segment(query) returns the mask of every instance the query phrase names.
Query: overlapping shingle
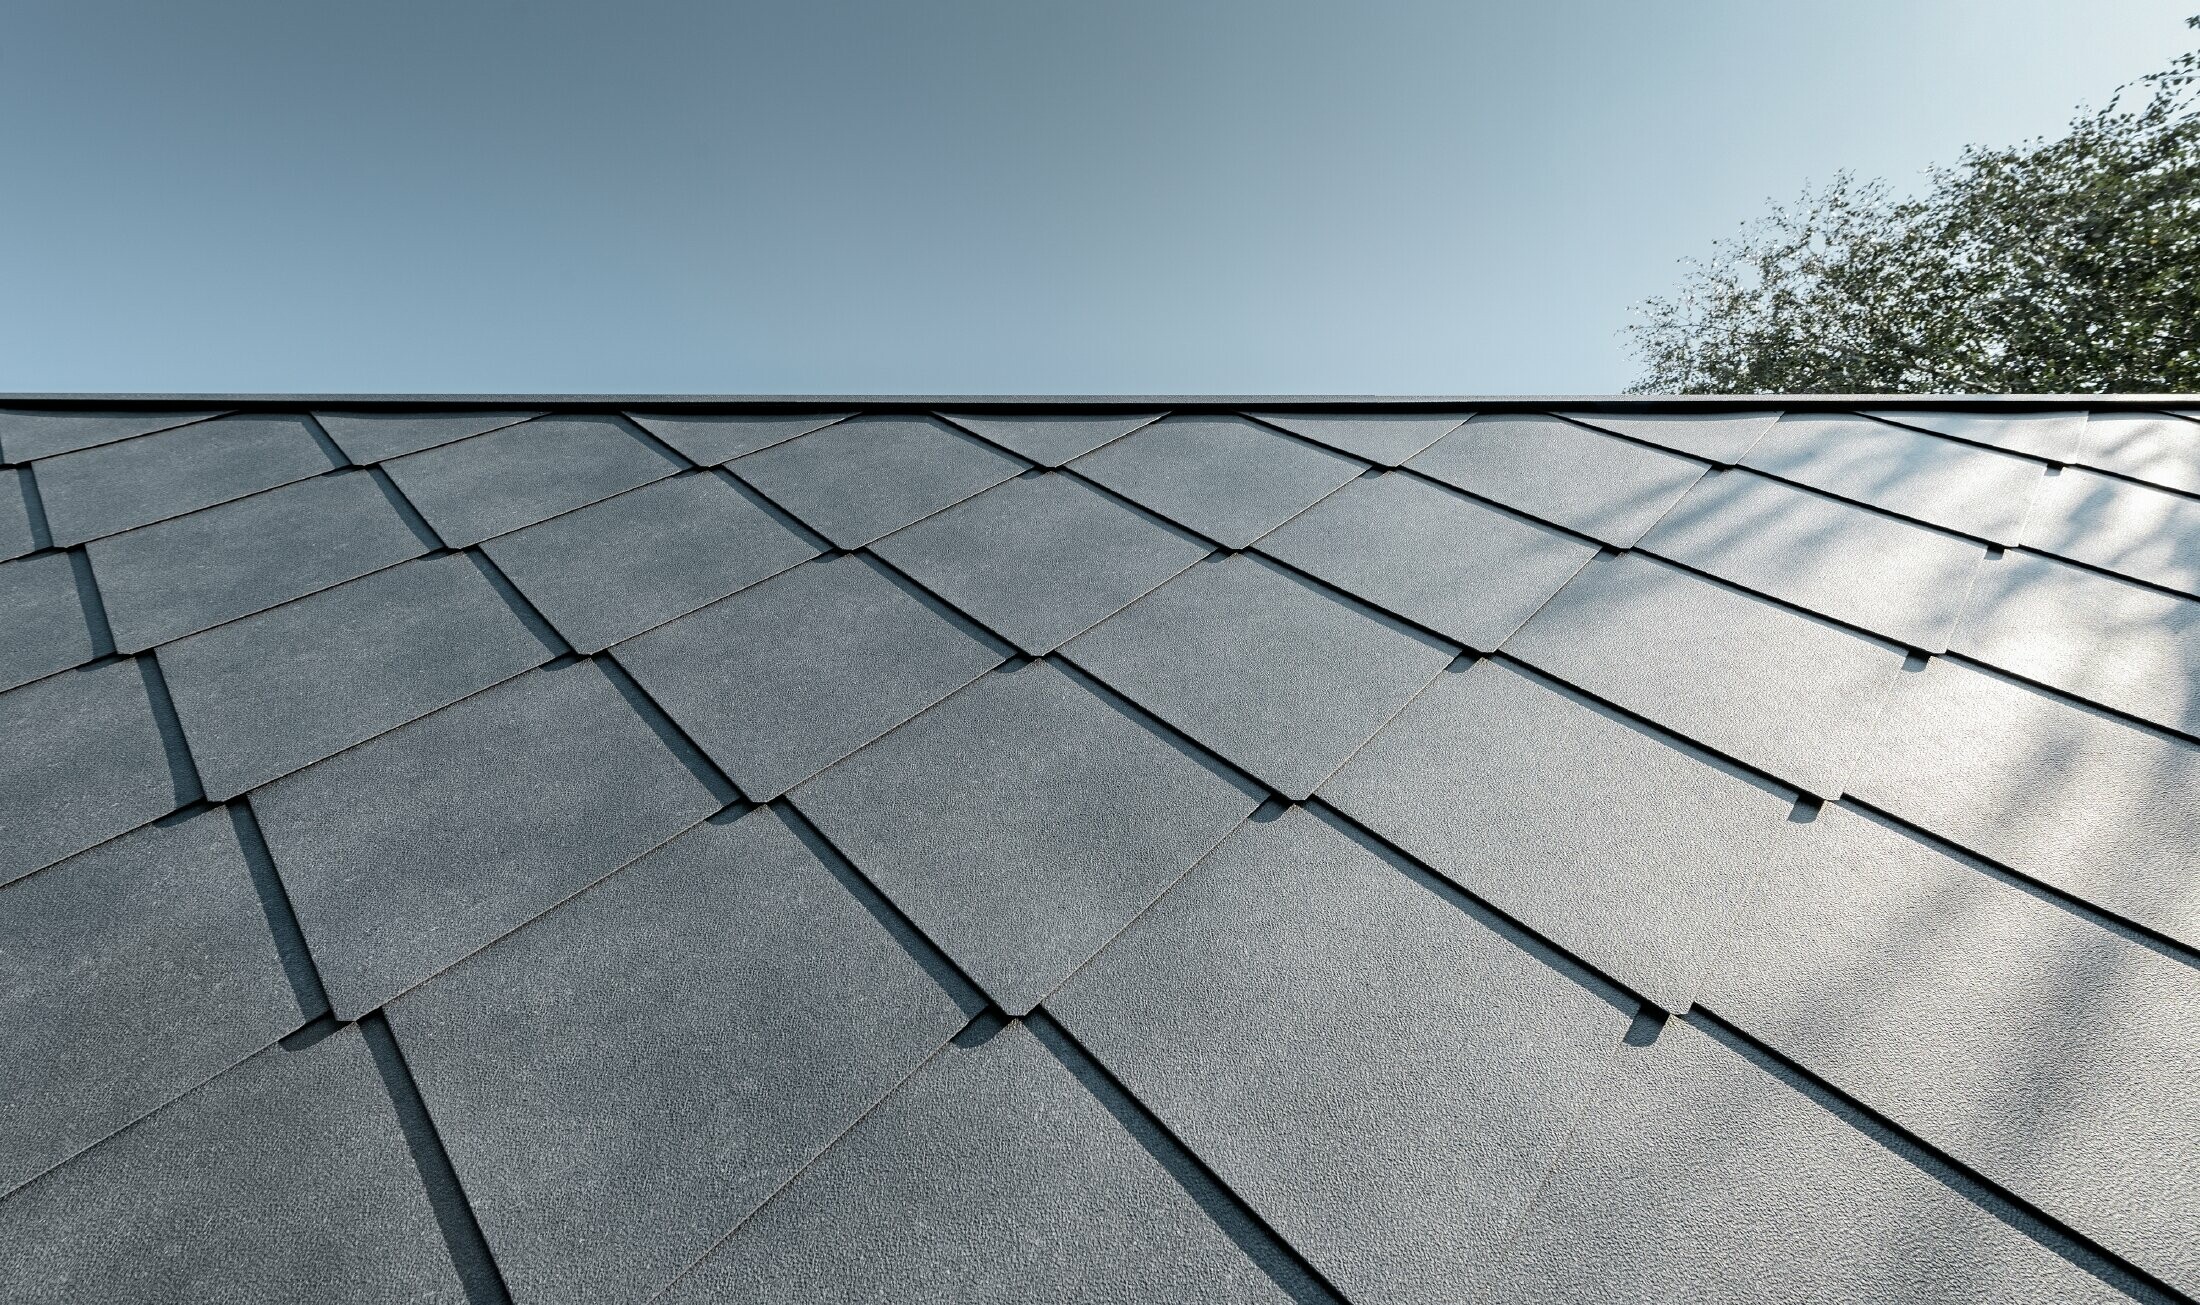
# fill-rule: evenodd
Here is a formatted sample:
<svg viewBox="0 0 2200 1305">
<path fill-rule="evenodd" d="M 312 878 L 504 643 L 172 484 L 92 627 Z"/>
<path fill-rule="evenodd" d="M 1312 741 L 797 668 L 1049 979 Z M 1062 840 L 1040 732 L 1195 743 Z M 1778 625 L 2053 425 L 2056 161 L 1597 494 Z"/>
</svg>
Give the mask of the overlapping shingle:
<svg viewBox="0 0 2200 1305">
<path fill-rule="evenodd" d="M 202 421 L 221 415 L 219 410 L 94 411 L 12 408 L 0 408 L 0 462 L 24 463 Z"/>
<path fill-rule="evenodd" d="M 1459 426 L 1473 414 L 1464 412 L 1445 414 L 1399 413 L 1338 413 L 1258 412 L 1247 414 L 1260 421 L 1379 465 L 1397 467 Z"/>
<path fill-rule="evenodd" d="M 341 1305 L 407 1300 L 428 1305 L 469 1305 L 470 1294 L 449 1254 L 408 1136 L 361 1034 L 345 1029 L 301 1050 L 270 1048 L 0 1204 L 0 1298 L 26 1305 L 74 1305 L 93 1300 L 121 1305 L 206 1305 L 307 1299 Z"/>
<path fill-rule="evenodd" d="M 86 548 L 118 649 L 133 653 L 285 602 L 424 554 L 436 541 L 412 523 L 389 489 L 371 473 L 352 471 L 309 480 L 92 542 Z"/>
<path fill-rule="evenodd" d="M 670 1305 L 731 1301 L 865 1302 L 919 1298 L 1000 1305 L 1056 1298 L 1111 1305 L 1163 1300 L 1237 1302 L 1323 1301 L 1328 1295 L 1270 1246 L 1201 1176 L 1174 1162 L 1173 1145 L 1140 1119 L 1126 1117 L 1094 1094 L 1110 1090 L 1058 1038 L 1044 1043 L 1022 1024 L 1010 1024 L 984 1039 L 961 1039 L 940 1053 L 663 1298 Z"/>
<path fill-rule="evenodd" d="M 288 1033 L 313 1015 L 290 980 L 228 811 L 210 810 L 131 833 L 0 889 L 0 1041 L 11 1049 L 0 1061 L 0 1094 L 9 1126 L 0 1132 L 0 1195 L 118 1131 Z"/>
<path fill-rule="evenodd" d="M 1176 416 L 1148 425 L 1071 463 L 1072 470 L 1228 548 L 1239 550 L 1360 474 L 1364 464 L 1235 416 Z"/>
<path fill-rule="evenodd" d="M 814 562 L 620 645 L 613 654 L 659 705 L 695 739 L 752 801 L 769 801 L 967 684 L 1002 662 L 1008 651 L 930 601 L 912 593 L 869 558 L 838 557 Z"/>
<path fill-rule="evenodd" d="M 544 415 L 537 411 L 492 410 L 443 413 L 400 410 L 318 410 L 313 414 L 350 461 L 359 465 L 375 464 L 491 431 Z"/>
<path fill-rule="evenodd" d="M 1506 643 L 1504 651 L 1590 694 L 1814 795 L 1835 796 L 1905 658 L 1901 650 L 1698 578 L 1636 553 L 1594 561 Z"/>
<path fill-rule="evenodd" d="M 1958 652 L 2011 673 L 2188 735 L 2200 736 L 2200 601 L 2149 588 L 2035 554 L 2016 552 L 1986 565 L 1973 588 L 1952 645 Z"/>
<path fill-rule="evenodd" d="M 869 416 L 850 419 L 739 459 L 728 465 L 731 471 L 840 548 L 858 548 L 1019 474 L 1024 463 L 937 419 L 928 417 Z"/>
<path fill-rule="evenodd" d="M 159 818 L 198 796 L 195 779 L 177 775 L 181 740 L 166 740 L 153 703 L 149 669 L 127 659 L 58 674 L 0 694 L 0 853 L 0 884 Z"/>
<path fill-rule="evenodd" d="M 1469 892 L 1667 1010 L 1684 1010 L 1713 951 L 1772 860 L 1792 804 L 1490 660 L 1437 678 L 1320 791 L 1321 798 Z"/>
<path fill-rule="evenodd" d="M 952 422 L 1043 467 L 1059 467 L 1163 416 L 1159 412 L 1095 414 L 1031 413 L 939 414 Z"/>
<path fill-rule="evenodd" d="M 2200 1220 L 2200 971 L 1866 818 L 1835 807 L 1800 832 L 1791 871 L 1772 884 L 1705 986 L 1704 1002 L 1718 1013 L 1986 1177 L 2187 1292 L 2200 1289 L 2200 1246 L 2188 1235 Z"/>
<path fill-rule="evenodd" d="M 1646 1050 L 1625 1052 L 1610 1087 L 1585 1104 L 1581 1127 L 1525 1217 L 1506 1272 L 1491 1283 L 1496 1298 L 1522 1302 L 1630 1302 L 1648 1300 L 1998 1302 L 2020 1305 L 2123 1301 L 2129 1299 L 1753 1063 L 1685 1023 L 1674 1023 Z"/>
<path fill-rule="evenodd" d="M 515 1299 L 530 1302 L 644 1300 L 698 1259 L 960 1029 L 980 1005 L 960 976 L 929 965 L 864 900 L 870 890 L 836 878 L 769 809 L 702 825 L 395 1003 L 389 1019 Z"/>
<path fill-rule="evenodd" d="M 515 611 L 475 557 L 462 554 L 419 559 L 163 647 L 156 653 L 200 777 L 209 797 L 224 800 L 391 730 L 549 660 L 561 650 Z"/>
<path fill-rule="evenodd" d="M 836 423 L 854 414 L 843 412 L 819 413 L 629 413 L 625 415 L 700 467 L 721 464 Z"/>
<path fill-rule="evenodd" d="M 1788 414 L 1775 424 L 1742 461 L 1743 466 L 1933 525 L 2005 545 L 2015 544 L 2029 505 L 2044 483 L 2041 463 L 1863 417 Z"/>
<path fill-rule="evenodd" d="M 1411 475 L 1393 473 L 1356 480 L 1260 540 L 1259 550 L 1402 618 L 1483 652 L 1493 651 L 1596 553 L 1594 546 L 1449 492 Z"/>
<path fill-rule="evenodd" d="M 518 529 L 674 474 L 682 465 L 627 424 L 613 417 L 569 415 L 539 418 L 396 459 L 385 465 L 388 474 L 446 544 L 457 549 Z"/>
<path fill-rule="evenodd" d="M 1776 411 L 1723 413 L 1560 413 L 1570 420 L 1684 453 L 1696 458 L 1729 466 L 1738 463 L 1781 415 Z"/>
<path fill-rule="evenodd" d="M 35 525 L 32 504 L 36 493 L 30 468 L 0 468 L 0 561 L 15 558 L 47 545 L 42 525 Z"/>
<path fill-rule="evenodd" d="M 1066 646 L 1064 656 L 1140 705 L 1292 799 L 1304 799 L 1457 654 L 1449 644 L 1347 602 L 1252 556 L 1238 554 L 1193 568 Z"/>
<path fill-rule="evenodd" d="M 682 741 L 662 734 L 596 664 L 582 662 L 528 673 L 255 791 L 250 799 L 338 1016 L 352 1018 L 384 1002 L 703 820 L 730 796 Z"/>
<path fill-rule="evenodd" d="M 2055 462 L 2069 462 L 2075 455 L 2089 423 L 2085 411 L 2034 412 L 1970 412 L 1945 410 L 1866 409 L 1865 416 L 1973 443 L 2002 448 Z"/>
<path fill-rule="evenodd" d="M 1887 706 L 1876 743 L 1863 756 L 1848 791 L 1869 804 L 2124 918 L 2200 947 L 2200 830 L 2200 745 L 2142 729 L 2077 704 L 1959 665 L 1937 660 L 1916 674 L 1901 676 Z"/>
<path fill-rule="evenodd" d="M 101 653 L 101 639 L 94 632 L 98 598 L 80 578 L 81 561 L 67 553 L 51 552 L 0 564 L 0 650 L 0 692 L 88 662 Z"/>
<path fill-rule="evenodd" d="M 1107 405 L 987 402 L 955 418 L 726 405 L 624 416 L 355 401 L 329 419 L 353 460 L 296 412 L 71 414 L 0 492 L 0 1046 L 0 1298 L 617 1300 L 1854 1298 L 2051 1300 L 2195 1294 L 2200 865 L 2200 495 L 2181 491 L 2182 418 L 1967 407 L 1784 419 L 1634 399 L 1468 423 L 1430 403 L 1193 403 L 1165 420 Z M 40 477 L 52 479 L 82 547 L 45 533 Z M 31 426 L 0 412 L 0 457 Z M 1990 548 L 2027 511 L 2026 548 Z"/>
<path fill-rule="evenodd" d="M 65 547 L 205 508 L 327 472 L 340 465 L 316 429 L 304 417 L 248 413 L 56 456 L 36 463 L 33 470 L 53 543 Z"/>
<path fill-rule="evenodd" d="M 792 792 L 791 802 L 1009 1015 L 1022 1015 L 1094 953 L 1259 804 L 1258 792 L 1210 762 L 1168 739 L 1049 662 L 991 674 Z"/>
<path fill-rule="evenodd" d="M 483 551 L 576 650 L 591 653 L 699 608 L 816 556 L 818 549 L 745 490 L 718 474 L 701 474 L 667 479 L 484 543 Z"/>
<path fill-rule="evenodd" d="M 1603 1077 L 1629 1016 L 1500 936 L 1416 874 L 1393 866 L 1302 809 L 1238 830 L 1046 1003 L 1049 1010 L 1216 1172 L 1353 1301 L 1464 1299 L 1497 1257 L 1543 1173 L 1562 1151 L 1581 1099 Z"/>
<path fill-rule="evenodd" d="M 2173 415 L 2133 414 L 2101 414 L 2087 422 L 2077 460 L 2086 465 L 2156 486 L 2200 495 L 2200 422 Z"/>
<path fill-rule="evenodd" d="M 1704 463 L 1649 448 L 1552 417 L 1483 415 L 1474 419 L 1407 463 L 1411 469 L 1475 495 L 1619 548 L 1631 545 L 1667 511 L 1707 469 Z"/>
<path fill-rule="evenodd" d="M 873 551 L 949 603 L 1034 656 L 1048 653 L 1189 567 L 1212 551 L 1204 541 L 1126 506 L 1071 476 L 1049 474 L 1016 478 L 877 542 Z"/>
<path fill-rule="evenodd" d="M 2200 598 L 2200 500 L 2075 468 L 2048 479 L 2025 526 L 2024 546 Z"/>
<path fill-rule="evenodd" d="M 1742 470 L 1707 475 L 1641 541 L 1642 549 L 1771 597 L 1931 653 L 1944 651 L 1974 574 L 1986 551 L 1980 544 Z"/>
</svg>

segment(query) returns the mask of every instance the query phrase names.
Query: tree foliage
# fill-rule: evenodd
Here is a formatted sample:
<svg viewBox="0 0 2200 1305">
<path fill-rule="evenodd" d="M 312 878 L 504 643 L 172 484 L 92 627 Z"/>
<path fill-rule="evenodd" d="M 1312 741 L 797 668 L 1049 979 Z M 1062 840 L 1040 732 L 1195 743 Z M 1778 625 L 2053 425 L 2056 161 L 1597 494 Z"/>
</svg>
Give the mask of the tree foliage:
<svg viewBox="0 0 2200 1305">
<path fill-rule="evenodd" d="M 1628 333 L 1646 368 L 1637 392 L 1738 393 L 1783 392 L 2139 392 L 2200 390 L 2200 51 L 2120 91 L 2106 108 L 2077 117 L 2064 137 L 2005 149 L 1969 148 L 1954 166 L 1934 170 L 1923 194 L 1907 198 L 1844 173 L 1791 206 L 1777 206 L 1702 259 L 1686 260 L 1679 291 L 1638 304 Z"/>
</svg>

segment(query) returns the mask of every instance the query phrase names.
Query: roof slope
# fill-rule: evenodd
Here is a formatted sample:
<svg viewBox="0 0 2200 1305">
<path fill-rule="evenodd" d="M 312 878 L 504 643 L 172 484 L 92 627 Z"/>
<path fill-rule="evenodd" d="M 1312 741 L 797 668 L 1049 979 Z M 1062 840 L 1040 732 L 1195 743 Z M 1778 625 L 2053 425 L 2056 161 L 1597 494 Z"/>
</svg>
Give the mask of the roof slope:
<svg viewBox="0 0 2200 1305">
<path fill-rule="evenodd" d="M 0 1195 L 0 1299 L 15 1301 L 1493 1300 L 1842 1299 L 2073 1301 L 2200 1296 L 2200 423 L 2136 410 L 1601 404 L 674 404 L 506 401 L 31 404 L 0 411 Z"/>
</svg>

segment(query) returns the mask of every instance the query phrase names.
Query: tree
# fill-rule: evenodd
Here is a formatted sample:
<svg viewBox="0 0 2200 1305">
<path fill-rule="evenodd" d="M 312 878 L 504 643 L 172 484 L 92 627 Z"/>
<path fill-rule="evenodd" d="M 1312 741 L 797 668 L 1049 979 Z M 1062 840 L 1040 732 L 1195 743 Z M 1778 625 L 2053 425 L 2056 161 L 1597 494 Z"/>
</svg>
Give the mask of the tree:
<svg viewBox="0 0 2200 1305">
<path fill-rule="evenodd" d="M 1933 170 L 1924 194 L 1907 199 L 1845 173 L 1792 206 L 1776 206 L 1703 259 L 1686 259 L 1679 291 L 1638 304 L 1628 333 L 1646 368 L 1635 392 L 1744 393 L 1777 392 L 2146 392 L 2200 390 L 2200 52 L 2194 51 L 2118 93 L 2105 109 L 2076 117 L 2065 137 L 2004 149 L 1968 148 L 1955 166 Z"/>
</svg>

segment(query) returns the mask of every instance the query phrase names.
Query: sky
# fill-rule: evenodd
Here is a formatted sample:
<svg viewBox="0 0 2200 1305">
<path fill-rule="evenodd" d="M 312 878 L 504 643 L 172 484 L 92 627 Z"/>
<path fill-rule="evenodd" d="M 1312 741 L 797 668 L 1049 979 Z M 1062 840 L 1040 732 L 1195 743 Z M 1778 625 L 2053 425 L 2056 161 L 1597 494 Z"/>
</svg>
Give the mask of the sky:
<svg viewBox="0 0 2200 1305">
<path fill-rule="evenodd" d="M 593 3 L 9 0 L 0 57 L 0 392 L 939 394 L 1586 394 L 1621 390 L 1638 371 L 1621 332 L 1632 304 L 1675 285 L 1679 263 L 1765 208 L 1845 168 L 1911 189 L 1968 143 L 2006 144 L 2044 134 L 2194 43 L 2181 21 L 2196 0 L 1508 0 L 986 2 Z"/>
</svg>

